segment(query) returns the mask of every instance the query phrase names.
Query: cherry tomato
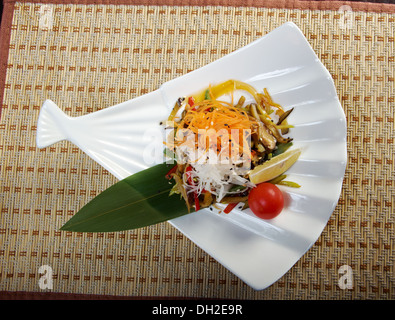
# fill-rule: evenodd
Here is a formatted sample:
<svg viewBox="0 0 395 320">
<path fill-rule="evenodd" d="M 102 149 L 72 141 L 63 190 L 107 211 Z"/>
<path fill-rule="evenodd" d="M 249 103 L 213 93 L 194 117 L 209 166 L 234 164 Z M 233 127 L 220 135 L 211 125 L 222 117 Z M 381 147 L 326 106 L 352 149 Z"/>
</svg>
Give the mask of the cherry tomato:
<svg viewBox="0 0 395 320">
<path fill-rule="evenodd" d="M 251 190 L 248 197 L 248 202 L 249 206 L 254 214 L 260 218 L 265 219 L 271 219 L 277 216 L 282 210 L 284 206 L 284 197 L 280 189 L 275 185 L 271 183 L 261 183 Z"/>
</svg>

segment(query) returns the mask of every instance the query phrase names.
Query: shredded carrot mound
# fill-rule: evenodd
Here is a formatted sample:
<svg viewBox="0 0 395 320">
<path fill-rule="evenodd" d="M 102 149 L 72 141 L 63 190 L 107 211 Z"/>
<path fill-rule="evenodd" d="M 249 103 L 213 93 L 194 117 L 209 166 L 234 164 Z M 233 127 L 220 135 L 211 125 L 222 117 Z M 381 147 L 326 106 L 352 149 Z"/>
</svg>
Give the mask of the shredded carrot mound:
<svg viewBox="0 0 395 320">
<path fill-rule="evenodd" d="M 190 130 L 199 138 L 196 142 L 196 147 L 204 148 L 207 150 L 215 146 L 218 154 L 231 151 L 229 148 L 238 149 L 240 155 L 248 149 L 249 151 L 249 140 L 252 134 L 258 131 L 258 125 L 257 121 L 249 116 L 245 110 L 235 107 L 230 103 L 217 100 L 204 100 L 197 103 L 192 107 L 187 106 L 186 113 L 180 122 L 175 124 L 178 129 Z M 174 148 L 186 141 L 176 138 L 174 142 Z M 217 141 L 210 140 L 210 134 L 216 134 Z M 205 132 L 204 136 L 201 132 Z"/>
</svg>

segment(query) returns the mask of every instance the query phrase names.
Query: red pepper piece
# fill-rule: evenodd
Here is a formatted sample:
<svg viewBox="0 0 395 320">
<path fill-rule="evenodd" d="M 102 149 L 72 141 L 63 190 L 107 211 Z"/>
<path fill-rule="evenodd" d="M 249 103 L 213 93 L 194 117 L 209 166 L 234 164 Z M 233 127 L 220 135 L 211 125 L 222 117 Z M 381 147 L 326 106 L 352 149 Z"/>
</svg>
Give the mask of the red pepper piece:
<svg viewBox="0 0 395 320">
<path fill-rule="evenodd" d="M 190 173 L 188 173 L 192 171 L 192 167 L 190 166 L 188 166 L 185 170 L 185 171 L 187 174 L 187 180 L 190 185 L 194 185 L 193 180 Z"/>
<path fill-rule="evenodd" d="M 192 171 L 192 167 L 190 166 L 188 166 L 185 170 L 185 171 L 187 175 L 187 180 L 189 184 L 193 186 L 194 184 L 193 180 L 190 173 L 188 173 Z M 194 194 L 194 198 L 196 212 L 200 210 L 200 205 L 197 192 L 195 189 Z"/>
<path fill-rule="evenodd" d="M 238 204 L 239 203 L 229 203 L 226 207 L 223 212 L 227 214 L 231 212 Z"/>
<path fill-rule="evenodd" d="M 188 103 L 191 108 L 193 109 L 191 110 L 196 110 L 195 106 L 194 108 L 195 103 L 194 99 L 192 96 L 188 98 Z"/>
<path fill-rule="evenodd" d="M 196 211 L 199 211 L 200 209 L 200 205 L 198 197 L 196 190 L 194 193 L 195 207 Z"/>
<path fill-rule="evenodd" d="M 171 179 L 171 174 L 176 172 L 177 168 L 177 163 L 175 166 L 171 168 L 167 174 L 164 176 L 168 179 Z"/>
</svg>

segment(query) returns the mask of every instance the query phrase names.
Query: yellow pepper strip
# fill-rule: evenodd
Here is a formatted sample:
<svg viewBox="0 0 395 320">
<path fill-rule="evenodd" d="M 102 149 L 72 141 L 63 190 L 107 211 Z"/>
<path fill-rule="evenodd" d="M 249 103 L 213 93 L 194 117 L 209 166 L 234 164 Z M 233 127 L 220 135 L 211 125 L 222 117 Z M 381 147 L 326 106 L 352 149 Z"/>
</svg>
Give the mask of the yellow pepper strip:
<svg viewBox="0 0 395 320">
<path fill-rule="evenodd" d="M 280 185 L 296 188 L 300 188 L 301 186 L 298 184 L 294 182 L 290 181 L 285 181 L 283 180 L 277 183 Z"/>
<path fill-rule="evenodd" d="M 251 94 L 258 103 L 261 100 L 255 88 L 248 84 L 237 80 L 228 80 L 221 83 L 210 87 L 200 92 L 193 96 L 196 102 L 204 101 L 205 95 L 207 90 L 210 90 L 210 94 L 212 99 L 216 99 L 221 96 L 232 92 L 236 90 L 243 90 Z"/>
</svg>

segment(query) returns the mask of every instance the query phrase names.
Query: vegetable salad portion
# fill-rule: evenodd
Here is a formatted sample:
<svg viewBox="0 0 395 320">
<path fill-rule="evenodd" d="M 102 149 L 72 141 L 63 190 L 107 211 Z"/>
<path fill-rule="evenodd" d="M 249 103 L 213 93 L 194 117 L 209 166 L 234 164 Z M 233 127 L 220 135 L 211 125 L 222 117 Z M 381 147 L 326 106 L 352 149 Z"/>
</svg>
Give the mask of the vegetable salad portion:
<svg viewBox="0 0 395 320">
<path fill-rule="evenodd" d="M 194 95 L 179 98 L 165 124 L 168 132 L 165 151 L 166 155 L 174 160 L 175 164 L 165 177 L 176 182 L 169 195 L 178 194 L 184 198 L 187 207 L 196 211 L 220 202 L 227 205 L 223 212 L 228 213 L 237 206 L 244 208 L 250 207 L 254 214 L 262 218 L 272 218 L 281 212 L 284 204 L 282 193 L 275 184 L 280 184 L 296 187 L 300 187 L 295 183 L 283 180 L 287 176 L 283 173 L 296 161 L 300 154 L 300 150 L 289 149 L 292 145 L 292 138 L 287 136 L 292 127 L 287 120 L 293 109 L 285 110 L 278 104 L 274 102 L 266 89 L 260 92 L 247 83 L 235 80 L 229 80 L 222 83 L 212 86 Z"/>
</svg>

